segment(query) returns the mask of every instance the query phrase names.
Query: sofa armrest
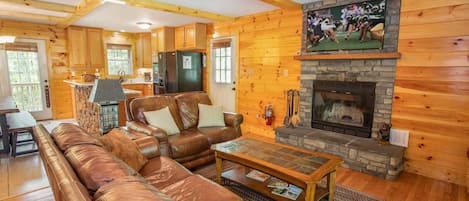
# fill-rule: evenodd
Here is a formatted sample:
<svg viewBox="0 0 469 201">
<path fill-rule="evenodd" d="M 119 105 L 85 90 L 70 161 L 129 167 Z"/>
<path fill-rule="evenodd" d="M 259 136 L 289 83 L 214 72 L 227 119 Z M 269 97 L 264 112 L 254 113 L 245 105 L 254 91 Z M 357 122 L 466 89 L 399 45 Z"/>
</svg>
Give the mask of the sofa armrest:
<svg viewBox="0 0 469 201">
<path fill-rule="evenodd" d="M 238 113 L 228 112 L 224 112 L 224 119 L 226 126 L 233 127 L 235 128 L 238 134 L 238 136 L 241 136 L 241 128 L 240 126 L 243 121 L 243 117 L 242 115 Z"/>
<path fill-rule="evenodd" d="M 145 134 L 145 135 L 152 136 L 156 137 L 159 142 L 162 143 L 166 142 L 169 140 L 165 131 L 159 128 L 152 126 L 143 124 L 143 123 L 135 121 L 128 121 L 126 125 L 129 130 L 134 131 Z"/>
<path fill-rule="evenodd" d="M 145 137 L 140 137 L 133 140 L 136 145 L 137 145 L 139 149 L 142 153 L 147 159 L 151 159 L 160 156 L 160 145 L 158 141 L 155 137 L 149 136 L 143 136 Z"/>
</svg>

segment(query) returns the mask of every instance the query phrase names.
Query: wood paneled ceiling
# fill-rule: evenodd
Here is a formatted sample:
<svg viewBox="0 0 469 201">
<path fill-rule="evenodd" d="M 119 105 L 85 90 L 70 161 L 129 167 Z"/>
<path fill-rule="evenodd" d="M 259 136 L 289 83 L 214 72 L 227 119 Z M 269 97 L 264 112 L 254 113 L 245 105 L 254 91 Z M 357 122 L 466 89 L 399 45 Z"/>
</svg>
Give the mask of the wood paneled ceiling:
<svg viewBox="0 0 469 201">
<path fill-rule="evenodd" d="M 5 19 L 57 25 L 62 28 L 72 25 L 77 25 L 95 27 L 99 27 L 110 30 L 124 30 L 128 32 L 143 32 L 136 25 L 137 22 L 146 21 L 152 24 L 151 28 L 166 26 L 179 26 L 185 24 L 196 22 L 207 23 L 217 21 L 231 21 L 238 17 L 263 12 L 279 9 L 301 9 L 302 5 L 298 0 L 202 0 L 195 1 L 191 0 L 69 0 L 65 1 L 57 0 L 0 0 L 0 19 Z"/>
</svg>

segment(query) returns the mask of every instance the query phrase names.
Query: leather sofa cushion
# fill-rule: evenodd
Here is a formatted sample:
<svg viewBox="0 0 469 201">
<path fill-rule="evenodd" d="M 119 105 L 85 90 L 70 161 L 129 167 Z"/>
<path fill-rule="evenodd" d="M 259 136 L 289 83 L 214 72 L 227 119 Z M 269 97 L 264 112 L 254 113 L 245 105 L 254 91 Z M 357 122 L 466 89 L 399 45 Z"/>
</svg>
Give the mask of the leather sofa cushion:
<svg viewBox="0 0 469 201">
<path fill-rule="evenodd" d="M 199 175 L 192 175 L 192 176 L 171 185 L 160 190 L 175 200 L 179 201 L 188 200 L 193 200 L 216 201 L 223 201 L 227 200 L 234 201 L 243 201 L 240 197 L 230 191 Z"/>
<path fill-rule="evenodd" d="M 192 93 L 183 93 L 176 96 L 175 97 L 177 104 L 179 108 L 179 114 L 181 118 L 184 128 L 185 129 L 187 129 L 196 126 L 198 122 L 199 113 L 198 106 L 199 102 L 201 104 L 210 105 L 212 104 L 207 94 L 202 92 L 194 92 Z"/>
<path fill-rule="evenodd" d="M 138 171 L 147 163 L 147 159 L 141 152 L 137 146 L 132 140 L 127 137 L 121 129 L 114 129 L 108 133 L 100 138 L 100 140 L 104 145 L 106 149 L 119 158 L 132 168 L 137 171 Z"/>
<path fill-rule="evenodd" d="M 72 166 L 82 182 L 86 186 L 88 190 L 92 192 L 96 191 L 99 187 L 116 179 L 122 177 L 132 175 L 138 175 L 135 171 L 103 148 L 93 145 L 76 145 L 66 150 L 65 155 L 67 159 Z"/>
<path fill-rule="evenodd" d="M 171 154 L 172 158 L 178 158 L 196 154 L 204 151 L 211 148 L 208 139 L 205 135 L 201 134 L 195 129 L 190 129 L 188 130 L 183 130 L 180 134 L 169 136 L 168 140 L 171 146 Z"/>
<path fill-rule="evenodd" d="M 210 144 L 214 144 L 232 140 L 238 137 L 238 135 L 234 127 L 205 127 L 203 128 L 198 128 L 199 133 L 200 133 L 208 137 Z"/>
<path fill-rule="evenodd" d="M 139 200 L 169 201 L 174 200 L 160 191 L 161 190 L 156 189 L 141 179 L 136 177 L 130 176 L 125 177 L 119 178 L 112 182 L 108 183 L 104 185 L 95 193 L 94 197 L 96 201 L 104 201 Z"/>
<path fill-rule="evenodd" d="M 162 157 L 155 158 L 151 160 L 141 169 L 139 173 L 146 179 L 148 183 L 159 189 L 163 188 L 177 182 L 190 176 L 192 173 L 180 164 L 171 159 L 167 157 L 161 156 Z"/>
<path fill-rule="evenodd" d="M 162 96 L 157 96 L 137 98 L 130 102 L 130 108 L 132 120 L 138 121 L 145 124 L 148 124 L 144 118 L 143 112 L 148 111 L 152 111 L 159 110 L 167 106 L 170 110 L 171 114 L 179 129 L 179 130 L 183 130 L 183 124 L 181 119 L 179 115 L 178 107 L 174 98 L 169 96 L 164 96 L 160 95 Z"/>
<path fill-rule="evenodd" d="M 60 148 L 62 152 L 73 146 L 78 145 L 88 144 L 92 145 L 103 146 L 101 142 L 95 137 L 90 135 L 82 128 L 74 124 L 68 123 L 61 123 L 55 128 L 53 130 L 51 134 L 58 147 Z"/>
</svg>

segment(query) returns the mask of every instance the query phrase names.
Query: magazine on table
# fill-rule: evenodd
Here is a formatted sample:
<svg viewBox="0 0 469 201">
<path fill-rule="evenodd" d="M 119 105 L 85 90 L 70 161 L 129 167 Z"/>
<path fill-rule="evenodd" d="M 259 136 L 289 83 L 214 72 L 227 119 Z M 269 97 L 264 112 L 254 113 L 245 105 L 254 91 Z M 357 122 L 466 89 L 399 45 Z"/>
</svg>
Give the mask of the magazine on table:
<svg viewBox="0 0 469 201">
<path fill-rule="evenodd" d="M 266 181 L 269 177 L 270 179 L 270 175 L 264 173 L 257 170 L 251 170 L 246 176 L 246 177 L 262 182 Z"/>
<path fill-rule="evenodd" d="M 275 177 L 272 177 L 268 185 L 266 186 L 270 188 L 287 189 L 289 185 L 287 182 L 286 182 Z"/>
<path fill-rule="evenodd" d="M 273 194 L 288 198 L 288 199 L 295 200 L 298 198 L 302 191 L 302 189 L 292 184 L 288 184 L 288 183 L 277 178 L 273 177 L 270 182 L 269 181 L 268 187 L 272 189 L 272 194 Z"/>
</svg>

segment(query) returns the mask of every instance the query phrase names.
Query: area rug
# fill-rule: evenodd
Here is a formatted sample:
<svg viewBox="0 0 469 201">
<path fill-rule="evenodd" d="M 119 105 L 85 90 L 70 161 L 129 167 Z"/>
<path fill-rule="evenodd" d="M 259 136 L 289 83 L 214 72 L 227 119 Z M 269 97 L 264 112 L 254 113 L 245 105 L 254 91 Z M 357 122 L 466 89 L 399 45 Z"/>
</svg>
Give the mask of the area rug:
<svg viewBox="0 0 469 201">
<path fill-rule="evenodd" d="M 246 201 L 272 201 L 272 199 L 266 197 L 261 194 L 233 181 L 227 179 L 223 179 L 222 182 L 223 186 L 242 197 Z M 335 191 L 335 201 L 385 201 L 374 197 L 338 184 L 337 183 Z M 211 164 L 204 167 L 199 168 L 195 170 L 194 169 L 194 173 L 199 174 L 214 181 L 216 177 L 216 169 L 215 164 Z M 241 166 L 238 164 L 227 161 L 223 161 L 223 172 Z M 325 188 L 326 182 L 324 178 L 318 185 Z M 323 199 L 320 201 L 328 201 L 327 199 Z"/>
<path fill-rule="evenodd" d="M 222 185 L 226 188 L 243 198 L 244 201 L 274 201 L 273 199 L 266 197 L 261 194 L 254 191 L 242 185 L 227 179 L 222 178 Z M 335 197 L 334 201 L 383 201 L 385 200 L 378 199 L 373 197 L 354 190 L 340 185 L 336 185 L 335 193 Z M 325 186 L 325 182 L 321 182 L 320 186 Z M 215 177 L 210 177 L 211 180 L 215 181 Z M 325 198 L 320 201 L 329 201 Z"/>
</svg>

